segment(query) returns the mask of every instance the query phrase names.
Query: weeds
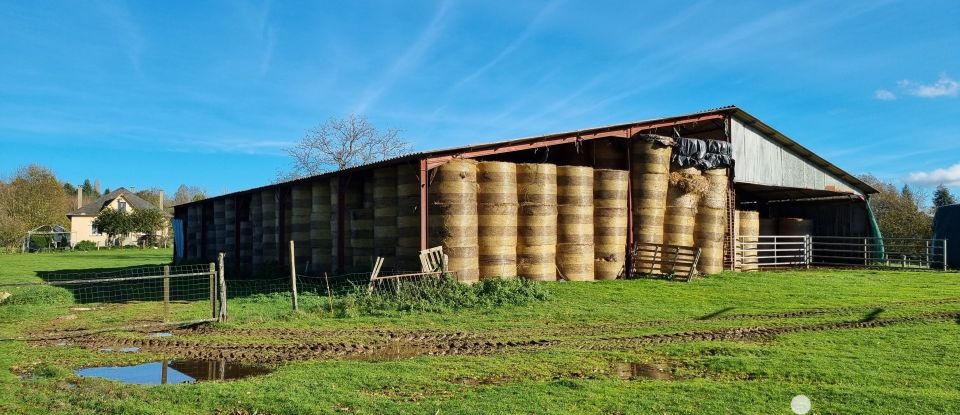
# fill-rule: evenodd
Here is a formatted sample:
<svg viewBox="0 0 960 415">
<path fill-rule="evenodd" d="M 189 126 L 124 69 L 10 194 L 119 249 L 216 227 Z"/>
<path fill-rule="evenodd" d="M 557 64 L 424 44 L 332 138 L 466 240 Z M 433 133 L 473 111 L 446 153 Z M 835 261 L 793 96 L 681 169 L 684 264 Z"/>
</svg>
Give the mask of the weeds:
<svg viewBox="0 0 960 415">
<path fill-rule="evenodd" d="M 521 279 L 487 279 L 471 285 L 459 283 L 451 275 L 435 278 L 427 278 L 417 281 L 405 281 L 378 288 L 369 294 L 367 285 L 358 285 L 350 292 L 340 298 L 336 305 L 339 315 L 349 316 L 361 314 L 376 315 L 393 312 L 439 312 L 469 308 L 495 307 L 509 305 L 522 305 L 547 299 L 548 293 L 540 283 Z"/>
</svg>

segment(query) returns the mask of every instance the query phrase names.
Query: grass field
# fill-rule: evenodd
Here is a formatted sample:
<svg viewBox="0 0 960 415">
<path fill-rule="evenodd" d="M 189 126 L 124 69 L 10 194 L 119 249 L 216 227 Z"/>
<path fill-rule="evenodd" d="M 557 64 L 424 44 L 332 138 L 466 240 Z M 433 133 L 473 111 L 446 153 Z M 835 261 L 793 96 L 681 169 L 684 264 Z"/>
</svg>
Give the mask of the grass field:
<svg viewBox="0 0 960 415">
<path fill-rule="evenodd" d="M 615 414 L 650 413 L 791 413 L 790 400 L 799 393 L 810 397 L 813 413 L 960 413 L 960 319 L 960 275 L 946 273 L 820 270 L 796 272 L 725 274 L 688 283 L 648 280 L 547 284 L 548 299 L 520 306 L 484 307 L 437 313 L 392 311 L 378 316 L 337 317 L 329 314 L 324 297 L 304 295 L 301 313 L 289 312 L 289 296 L 275 295 L 230 299 L 230 322 L 173 331 L 172 337 L 148 340 L 142 332 L 106 333 L 75 339 L 60 347 L 51 342 L 0 341 L 0 391 L 0 413 L 259 414 L 352 413 L 592 413 Z M 277 368 L 272 374 L 226 382 L 154 386 L 121 385 L 111 381 L 73 376 L 74 367 L 141 362 L 185 355 L 259 362 Z M 0 283 L 35 280 L 35 272 L 164 263 L 171 252 L 127 250 L 78 253 L 0 256 Z M 65 305 L 0 305 L 0 337 L 23 336 L 57 327 Z M 87 312 L 94 321 L 136 317 L 141 304 L 125 304 Z M 142 346 L 140 353 L 106 353 L 99 349 L 110 344 Z M 625 373 L 624 363 L 643 363 L 648 378 Z"/>
</svg>

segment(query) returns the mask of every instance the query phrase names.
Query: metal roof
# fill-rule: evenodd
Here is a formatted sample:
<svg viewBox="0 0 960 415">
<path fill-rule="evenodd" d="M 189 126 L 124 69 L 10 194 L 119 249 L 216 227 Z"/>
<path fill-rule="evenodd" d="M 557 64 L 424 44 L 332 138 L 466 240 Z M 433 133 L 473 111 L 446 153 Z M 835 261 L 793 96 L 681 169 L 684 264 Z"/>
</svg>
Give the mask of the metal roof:
<svg viewBox="0 0 960 415">
<path fill-rule="evenodd" d="M 383 166 L 397 165 L 406 162 L 456 154 L 508 145 L 520 145 L 556 137 L 573 136 L 592 134 L 601 134 L 606 131 L 623 130 L 629 128 L 642 129 L 646 126 L 671 121 L 680 121 L 715 114 L 722 114 L 736 117 L 753 127 L 768 135 L 782 145 L 818 166 L 827 170 L 861 190 L 866 194 L 879 193 L 874 188 L 829 162 L 735 105 L 729 105 L 690 113 L 636 121 L 547 134 L 543 135 L 522 137 L 412 153 L 344 169 L 267 185 L 221 195 L 196 202 L 185 203 L 180 206 L 263 190 L 280 186 L 312 181 L 314 179 L 370 169 Z"/>
<path fill-rule="evenodd" d="M 114 200 L 122 196 L 126 201 L 130 203 L 131 207 L 136 210 L 143 209 L 156 209 L 156 206 L 140 197 L 134 193 L 122 187 L 103 195 L 78 209 L 67 214 L 67 217 L 80 216 L 95 216 L 99 215 L 100 211 Z M 164 216 L 170 216 L 168 213 L 164 212 Z"/>
</svg>

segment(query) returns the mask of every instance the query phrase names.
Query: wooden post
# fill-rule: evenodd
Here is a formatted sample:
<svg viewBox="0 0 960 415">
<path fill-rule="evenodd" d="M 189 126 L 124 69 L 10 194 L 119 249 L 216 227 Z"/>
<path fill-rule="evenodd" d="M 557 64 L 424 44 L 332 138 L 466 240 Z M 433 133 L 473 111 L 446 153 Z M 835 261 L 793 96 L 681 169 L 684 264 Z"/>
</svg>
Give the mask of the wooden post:
<svg viewBox="0 0 960 415">
<path fill-rule="evenodd" d="M 161 385 L 163 385 L 167 384 L 168 378 L 168 365 L 169 363 L 167 359 L 165 359 L 160 363 L 162 363 L 161 374 Z"/>
<path fill-rule="evenodd" d="M 165 265 L 163 269 L 163 304 L 164 310 L 163 321 L 165 322 L 169 321 L 169 317 L 170 295 L 170 265 Z"/>
<path fill-rule="evenodd" d="M 217 275 L 216 266 L 212 261 L 209 265 L 209 297 L 211 304 L 211 318 L 218 319 L 217 294 Z"/>
<path fill-rule="evenodd" d="M 298 311 L 298 295 L 296 275 L 295 260 L 295 244 L 293 240 L 289 240 L 290 264 L 290 273 L 291 283 L 292 301 L 292 305 L 293 311 Z"/>
<path fill-rule="evenodd" d="M 220 252 L 218 255 L 219 279 L 220 303 L 220 308 L 218 317 L 218 321 L 226 321 L 228 316 L 227 309 L 227 296 L 224 269 L 224 253 Z"/>
<path fill-rule="evenodd" d="M 330 312 L 333 313 L 333 308 L 332 291 L 329 282 L 328 275 L 325 271 L 324 273 L 324 277 L 326 285 L 328 296 L 328 297 Z"/>
</svg>

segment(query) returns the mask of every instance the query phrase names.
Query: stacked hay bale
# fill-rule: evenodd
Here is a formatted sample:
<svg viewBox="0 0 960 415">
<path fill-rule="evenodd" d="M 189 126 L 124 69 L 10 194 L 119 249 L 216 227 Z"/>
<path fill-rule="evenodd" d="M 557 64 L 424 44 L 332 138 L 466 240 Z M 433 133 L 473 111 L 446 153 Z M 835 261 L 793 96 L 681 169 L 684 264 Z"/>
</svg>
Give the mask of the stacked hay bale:
<svg viewBox="0 0 960 415">
<path fill-rule="evenodd" d="M 713 169 L 704 171 L 703 175 L 707 182 L 707 188 L 700 200 L 696 215 L 695 234 L 695 245 L 702 249 L 697 270 L 706 275 L 715 274 L 723 271 L 724 247 L 723 241 L 726 228 L 726 211 L 728 179 L 726 169 Z"/>
<path fill-rule="evenodd" d="M 707 190 L 707 182 L 697 168 L 677 168 L 672 171 L 670 175 L 667 202 L 664 221 L 664 244 L 690 247 L 694 246 L 694 235 L 697 207 L 702 194 Z"/>
<path fill-rule="evenodd" d="M 301 183 L 293 186 L 289 205 L 291 206 L 291 214 L 289 218 L 290 227 L 289 239 L 294 241 L 294 259 L 298 270 L 302 270 L 306 263 L 311 260 L 310 220 L 312 197 L 312 186 L 308 183 Z"/>
<path fill-rule="evenodd" d="M 664 243 L 664 217 L 666 209 L 667 193 L 670 169 L 670 160 L 672 148 L 653 141 L 641 138 L 633 140 L 632 151 L 632 164 L 631 168 L 632 184 L 634 240 L 638 243 L 659 245 Z M 643 255 L 633 260 L 639 272 L 655 274 L 660 272 L 660 263 L 651 255 Z"/>
<path fill-rule="evenodd" d="M 374 255 L 384 258 L 383 269 L 391 269 L 396 267 L 397 244 L 398 240 L 397 203 L 397 183 L 396 168 L 387 167 L 374 170 L 373 205 L 373 217 Z"/>
<path fill-rule="evenodd" d="M 557 170 L 557 246 L 556 265 L 560 276 L 570 281 L 594 281 L 594 171 L 592 167 L 560 166 Z"/>
<path fill-rule="evenodd" d="M 431 198 L 429 221 L 430 235 L 433 241 L 432 245 L 441 245 L 448 258 L 448 269 L 456 274 L 458 281 L 471 283 L 479 280 L 479 262 L 477 200 L 478 189 L 477 180 L 477 162 L 473 160 L 454 159 L 438 167 L 429 189 Z"/>
<path fill-rule="evenodd" d="M 519 276 L 530 280 L 549 281 L 556 280 L 557 207 L 557 167 L 551 164 L 517 164 L 517 175 L 519 209 L 518 224 L 517 264 Z"/>
<path fill-rule="evenodd" d="M 237 258 L 236 243 L 236 209 L 235 200 L 232 196 L 224 199 L 224 232 L 223 236 L 224 240 L 223 245 L 223 249 L 226 254 L 225 261 L 228 264 L 236 264 L 240 258 Z"/>
<path fill-rule="evenodd" d="M 517 277 L 517 239 L 518 209 L 516 164 L 501 162 L 481 162 L 478 166 L 478 182 L 479 186 L 478 203 L 479 272 L 480 278 Z"/>
<path fill-rule="evenodd" d="M 600 169 L 627 170 L 627 161 L 626 152 L 620 139 L 602 139 L 600 140 L 594 140 L 594 164 L 595 168 Z"/>
<path fill-rule="evenodd" d="M 359 204 L 358 208 L 350 210 L 350 243 L 353 260 L 353 271 L 358 272 L 364 272 L 372 269 L 374 253 L 374 237 L 373 204 L 374 184 L 372 176 L 366 176 L 358 184 L 358 190 L 362 188 L 362 192 L 351 192 L 347 194 L 347 206 L 355 206 Z"/>
<path fill-rule="evenodd" d="M 758 256 L 757 252 L 760 223 L 759 218 L 759 212 L 755 211 L 738 211 L 738 233 L 740 237 L 739 249 L 738 250 L 740 258 L 740 271 L 754 271 L 758 270 Z"/>
<path fill-rule="evenodd" d="M 418 258 L 420 247 L 420 188 L 417 166 L 410 164 L 404 164 L 397 167 L 397 231 L 398 235 L 396 248 L 397 268 L 406 271 L 413 271 L 421 269 Z"/>
<path fill-rule="evenodd" d="M 343 249 L 344 253 L 343 264 L 348 264 L 348 247 L 345 236 L 347 227 L 344 222 L 344 235 L 341 235 L 339 223 L 341 219 L 339 212 L 341 211 L 339 200 L 340 177 L 331 177 L 329 182 L 330 192 L 330 206 L 331 210 L 330 227 L 331 251 L 331 270 L 334 272 L 343 272 L 340 266 L 340 244 L 344 245 Z"/>
<path fill-rule="evenodd" d="M 278 218 L 276 192 L 268 189 L 261 192 L 262 220 L 262 240 L 263 250 L 262 248 L 263 263 L 276 263 L 278 260 Z"/>
<path fill-rule="evenodd" d="M 798 236 L 811 235 L 813 231 L 813 221 L 808 219 L 800 218 L 780 218 L 777 222 L 778 235 L 791 236 Z"/>
<path fill-rule="evenodd" d="M 773 263 L 778 252 L 776 252 L 776 245 L 772 243 L 774 238 L 759 239 L 764 242 L 758 244 L 758 263 L 761 264 Z M 778 235 L 778 224 L 776 219 L 770 218 L 761 218 L 759 221 L 759 237 Z"/>
<path fill-rule="evenodd" d="M 331 220 L 330 189 L 329 180 L 314 180 L 311 184 L 310 229 L 309 235 L 310 241 L 311 273 L 318 275 L 322 272 L 331 270 L 332 260 L 331 254 L 332 246 L 332 241 L 330 224 Z"/>
<path fill-rule="evenodd" d="M 214 222 L 213 235 L 213 248 L 214 246 L 213 257 L 217 258 L 217 253 L 224 252 L 225 244 L 226 223 L 225 222 L 225 206 L 224 199 L 220 198 L 213 202 L 213 218 Z"/>
<path fill-rule="evenodd" d="M 187 207 L 187 228 L 188 250 L 186 254 L 187 258 L 192 259 L 200 258 L 201 250 L 201 242 L 200 238 L 201 232 L 201 212 L 199 204 L 193 204 Z"/>
<path fill-rule="evenodd" d="M 203 259 L 207 261 L 216 261 L 216 238 L 215 215 L 215 211 L 213 203 L 206 203 L 203 207 L 203 227 L 204 249 Z"/>
<path fill-rule="evenodd" d="M 252 260 L 252 229 L 250 217 L 250 207 L 244 205 L 249 203 L 249 198 L 238 197 L 235 201 L 237 208 L 237 219 L 239 222 L 239 254 L 238 263 L 245 272 L 251 270 Z"/>
<path fill-rule="evenodd" d="M 263 250 L 263 231 L 262 194 L 258 192 L 250 195 L 250 220 L 251 236 L 250 240 L 251 252 L 251 267 L 255 269 L 264 263 Z"/>
<path fill-rule="evenodd" d="M 628 227 L 628 198 L 629 172 L 624 170 L 615 170 L 595 169 L 594 174 L 594 270 L 596 279 L 603 280 L 611 280 L 616 279 L 624 268 Z"/>
</svg>

